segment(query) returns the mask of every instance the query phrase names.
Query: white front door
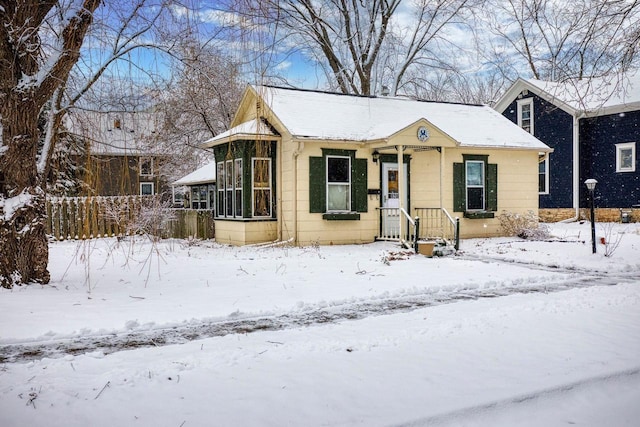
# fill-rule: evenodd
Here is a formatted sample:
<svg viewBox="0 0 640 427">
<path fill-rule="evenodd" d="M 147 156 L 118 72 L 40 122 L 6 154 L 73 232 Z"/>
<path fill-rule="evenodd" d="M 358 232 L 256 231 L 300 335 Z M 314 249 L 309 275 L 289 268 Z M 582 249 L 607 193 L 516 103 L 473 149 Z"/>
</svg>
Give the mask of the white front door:
<svg viewBox="0 0 640 427">
<path fill-rule="evenodd" d="M 398 163 L 382 163 L 382 201 L 381 224 L 382 238 L 399 238 L 400 230 L 400 211 L 399 188 L 400 182 L 398 178 Z M 403 206 L 407 209 L 407 165 L 405 162 L 404 169 L 404 176 L 402 180 L 403 190 L 404 195 Z"/>
</svg>

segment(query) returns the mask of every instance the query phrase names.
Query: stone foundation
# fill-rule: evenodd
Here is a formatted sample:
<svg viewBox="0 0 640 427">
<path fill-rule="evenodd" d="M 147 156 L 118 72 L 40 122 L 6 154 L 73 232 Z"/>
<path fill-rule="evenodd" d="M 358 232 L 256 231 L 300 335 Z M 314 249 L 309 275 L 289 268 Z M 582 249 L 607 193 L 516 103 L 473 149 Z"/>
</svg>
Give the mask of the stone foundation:
<svg viewBox="0 0 640 427">
<path fill-rule="evenodd" d="M 538 215 L 541 222 L 557 222 L 568 219 L 574 218 L 575 214 L 575 209 L 569 208 L 560 208 L 556 209 L 539 209 Z M 621 208 L 595 208 L 595 219 L 599 222 L 621 222 Z M 640 222 L 640 208 L 630 208 L 628 209 L 622 209 L 622 211 L 630 213 L 630 222 Z M 579 211 L 579 219 L 584 220 L 590 220 L 590 209 L 586 208 L 581 208 Z"/>
</svg>

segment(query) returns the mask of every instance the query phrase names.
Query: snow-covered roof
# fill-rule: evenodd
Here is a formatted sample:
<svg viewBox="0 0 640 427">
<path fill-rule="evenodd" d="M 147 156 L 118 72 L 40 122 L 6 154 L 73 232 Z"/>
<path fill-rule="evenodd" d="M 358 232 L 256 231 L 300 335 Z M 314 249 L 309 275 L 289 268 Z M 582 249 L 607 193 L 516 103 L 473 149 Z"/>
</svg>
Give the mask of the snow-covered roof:
<svg viewBox="0 0 640 427">
<path fill-rule="evenodd" d="M 560 82 L 554 82 L 531 79 L 518 79 L 496 104 L 497 111 L 504 111 L 513 100 L 515 96 L 526 89 L 540 96 L 571 114 L 585 114 L 589 116 L 611 114 L 640 109 L 640 73 L 630 74 L 629 75 L 586 79 L 581 80 L 571 79 Z"/>
<path fill-rule="evenodd" d="M 91 154 L 98 155 L 152 155 L 157 154 L 154 145 L 157 130 L 159 126 L 159 119 L 157 113 L 141 112 L 91 112 L 82 111 L 69 113 L 67 117 L 67 127 L 72 134 L 89 141 Z"/>
<path fill-rule="evenodd" d="M 547 146 L 527 132 L 517 126 L 488 106 L 437 102 L 417 101 L 404 98 L 355 96 L 315 91 L 262 86 L 249 88 L 260 95 L 278 119 L 295 138 L 340 141 L 377 141 L 387 139 L 396 133 L 421 120 L 426 120 L 454 139 L 460 146 L 473 147 L 501 147 L 546 150 Z M 222 140 L 220 135 L 202 145 L 211 146 Z"/>
<path fill-rule="evenodd" d="M 235 139 L 246 138 L 254 138 L 258 136 L 278 136 L 269 125 L 268 125 L 261 120 L 253 119 L 252 120 L 242 123 L 206 141 L 203 145 L 209 145 L 214 142 L 224 140 L 226 140 L 231 137 Z"/>
<path fill-rule="evenodd" d="M 211 162 L 172 183 L 172 185 L 176 186 L 195 185 L 200 184 L 211 183 L 215 182 L 216 178 L 216 169 L 215 162 Z"/>
</svg>

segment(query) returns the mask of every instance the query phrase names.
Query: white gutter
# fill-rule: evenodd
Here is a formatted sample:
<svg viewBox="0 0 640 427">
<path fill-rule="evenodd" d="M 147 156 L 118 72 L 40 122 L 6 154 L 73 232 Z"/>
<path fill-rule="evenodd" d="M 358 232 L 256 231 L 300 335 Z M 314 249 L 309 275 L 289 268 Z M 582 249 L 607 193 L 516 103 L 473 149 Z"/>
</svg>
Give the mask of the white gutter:
<svg viewBox="0 0 640 427">
<path fill-rule="evenodd" d="M 579 198 L 580 178 L 579 174 L 580 170 L 579 145 L 579 119 L 583 117 L 584 113 L 576 113 L 572 115 L 573 123 L 573 136 L 572 140 L 573 146 L 573 166 L 572 170 L 573 176 L 573 207 L 575 211 L 574 217 L 560 221 L 561 223 L 574 222 L 578 220 L 580 215 Z"/>
<path fill-rule="evenodd" d="M 299 243 L 298 228 L 298 199 L 297 195 L 298 167 L 298 158 L 300 154 L 304 149 L 304 142 L 298 141 L 296 149 L 294 149 L 293 154 L 294 165 L 293 170 L 293 189 L 292 189 L 294 197 L 293 214 L 293 238 L 296 245 L 300 244 Z"/>
</svg>

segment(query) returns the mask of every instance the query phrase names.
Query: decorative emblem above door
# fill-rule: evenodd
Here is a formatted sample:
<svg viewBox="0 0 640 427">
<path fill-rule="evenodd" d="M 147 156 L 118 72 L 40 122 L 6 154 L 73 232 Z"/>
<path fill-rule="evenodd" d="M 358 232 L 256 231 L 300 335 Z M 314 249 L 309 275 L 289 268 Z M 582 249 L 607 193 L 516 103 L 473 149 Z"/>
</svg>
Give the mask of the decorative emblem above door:
<svg viewBox="0 0 640 427">
<path fill-rule="evenodd" d="M 429 138 L 429 133 L 428 129 L 424 126 L 420 126 L 418 129 L 417 133 L 417 137 L 419 141 L 424 142 Z"/>
</svg>

